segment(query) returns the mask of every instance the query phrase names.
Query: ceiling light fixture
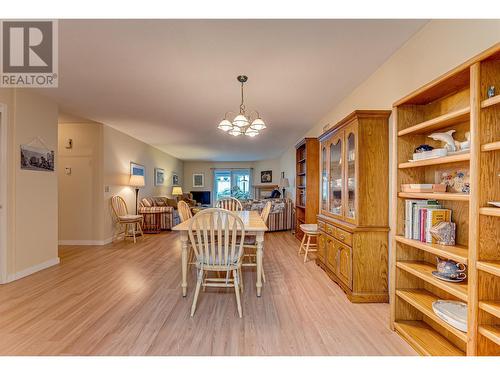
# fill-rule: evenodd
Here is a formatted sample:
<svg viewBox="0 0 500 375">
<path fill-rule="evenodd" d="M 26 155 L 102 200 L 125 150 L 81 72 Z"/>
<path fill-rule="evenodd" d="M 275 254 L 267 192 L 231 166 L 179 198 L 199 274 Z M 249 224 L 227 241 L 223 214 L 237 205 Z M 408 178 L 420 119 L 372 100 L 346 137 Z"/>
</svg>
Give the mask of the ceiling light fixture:
<svg viewBox="0 0 500 375">
<path fill-rule="evenodd" d="M 255 112 L 256 116 L 253 121 L 250 114 L 247 118 L 246 109 L 244 102 L 244 85 L 247 81 L 248 77 L 244 75 L 237 76 L 237 79 L 241 84 L 241 101 L 239 113 L 233 120 L 232 122 L 228 120 L 228 115 L 235 112 L 230 111 L 226 113 L 223 120 L 219 123 L 218 128 L 227 133 L 234 136 L 245 135 L 250 137 L 254 137 L 258 135 L 260 131 L 266 128 L 264 121 L 260 117 L 259 113 L 254 110 L 250 112 Z"/>
</svg>

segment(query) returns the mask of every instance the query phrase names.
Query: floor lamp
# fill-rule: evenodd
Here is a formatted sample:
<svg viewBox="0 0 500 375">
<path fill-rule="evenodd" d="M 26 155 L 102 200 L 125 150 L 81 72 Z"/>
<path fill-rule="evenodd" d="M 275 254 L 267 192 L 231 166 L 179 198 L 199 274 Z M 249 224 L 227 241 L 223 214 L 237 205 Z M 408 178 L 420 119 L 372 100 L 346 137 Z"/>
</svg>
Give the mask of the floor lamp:
<svg viewBox="0 0 500 375">
<path fill-rule="evenodd" d="M 282 177 L 280 183 L 280 187 L 282 188 L 283 194 L 283 198 L 285 198 L 285 189 L 289 187 L 289 182 L 288 178 Z"/>
<path fill-rule="evenodd" d="M 145 181 L 144 176 L 140 175 L 131 175 L 129 183 L 129 185 L 135 188 L 135 199 L 136 197 L 135 204 L 135 213 L 137 216 L 138 210 L 138 195 L 140 187 L 144 187 L 145 185 Z"/>
</svg>

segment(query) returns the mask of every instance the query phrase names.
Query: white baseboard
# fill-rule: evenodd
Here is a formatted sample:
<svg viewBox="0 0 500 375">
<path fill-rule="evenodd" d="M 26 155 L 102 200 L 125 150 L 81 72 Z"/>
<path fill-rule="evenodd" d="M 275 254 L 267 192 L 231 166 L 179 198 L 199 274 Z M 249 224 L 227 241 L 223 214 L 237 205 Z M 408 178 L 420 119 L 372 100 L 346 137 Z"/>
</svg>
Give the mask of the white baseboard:
<svg viewBox="0 0 500 375">
<path fill-rule="evenodd" d="M 106 245 L 112 242 L 113 238 L 107 238 L 109 239 L 101 240 L 59 240 L 58 243 L 60 245 L 70 245 L 89 246 L 99 246 Z"/>
<path fill-rule="evenodd" d="M 60 263 L 60 261 L 59 256 L 55 258 L 51 259 L 42 263 L 38 264 L 23 270 L 15 273 L 16 274 L 8 275 L 7 278 L 6 283 L 8 283 L 25 277 L 37 272 L 55 265 Z"/>
</svg>

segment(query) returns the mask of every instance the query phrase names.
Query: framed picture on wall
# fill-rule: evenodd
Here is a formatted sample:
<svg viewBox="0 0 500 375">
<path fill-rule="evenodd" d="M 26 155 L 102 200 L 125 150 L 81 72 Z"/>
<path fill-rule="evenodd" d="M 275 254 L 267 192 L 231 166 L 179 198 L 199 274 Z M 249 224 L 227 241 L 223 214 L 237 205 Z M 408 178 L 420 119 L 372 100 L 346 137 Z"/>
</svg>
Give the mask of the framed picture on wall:
<svg viewBox="0 0 500 375">
<path fill-rule="evenodd" d="M 143 165 L 132 162 L 130 162 L 130 175 L 132 176 L 136 175 L 145 177 L 145 168 Z"/>
<path fill-rule="evenodd" d="M 265 171 L 261 171 L 261 183 L 271 183 L 272 181 L 272 170 L 269 170 Z"/>
<path fill-rule="evenodd" d="M 174 172 L 172 176 L 172 185 L 174 186 L 178 186 L 179 184 L 179 178 L 178 174 Z"/>
<path fill-rule="evenodd" d="M 155 168 L 155 172 L 154 176 L 155 176 L 154 180 L 155 186 L 160 186 L 164 185 L 165 180 L 164 179 L 164 169 L 160 168 Z"/>
<path fill-rule="evenodd" d="M 20 145 L 20 153 L 21 169 L 31 170 L 36 171 L 45 171 L 54 172 L 54 166 L 55 154 L 53 150 L 49 150 L 45 148 L 34 147 L 29 145 Z"/>
<path fill-rule="evenodd" d="M 193 176 L 193 187 L 198 187 L 203 188 L 204 186 L 204 174 L 202 173 L 194 173 Z"/>
</svg>

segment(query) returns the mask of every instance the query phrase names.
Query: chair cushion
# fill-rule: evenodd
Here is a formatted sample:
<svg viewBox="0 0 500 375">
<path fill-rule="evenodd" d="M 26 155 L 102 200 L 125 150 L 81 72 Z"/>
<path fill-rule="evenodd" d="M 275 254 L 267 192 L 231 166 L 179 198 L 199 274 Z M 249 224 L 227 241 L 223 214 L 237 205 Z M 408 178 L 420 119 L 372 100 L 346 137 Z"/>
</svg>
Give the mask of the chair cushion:
<svg viewBox="0 0 500 375">
<path fill-rule="evenodd" d="M 316 233 L 318 232 L 318 228 L 317 224 L 300 224 L 300 229 L 305 233 Z"/>
<path fill-rule="evenodd" d="M 230 257 L 230 263 L 231 265 L 235 265 L 238 261 L 238 257 L 236 256 L 232 257 Z M 203 263 L 204 264 L 208 265 L 209 264 L 214 265 L 213 258 L 211 255 L 209 258 L 209 262 L 207 262 L 204 258 Z M 218 254 L 216 254 L 215 259 L 215 265 L 217 265 L 219 257 Z M 200 264 L 201 266 L 202 260 L 201 258 L 197 260 L 198 264 Z M 223 265 L 220 266 L 224 266 L 224 263 Z"/>
</svg>

